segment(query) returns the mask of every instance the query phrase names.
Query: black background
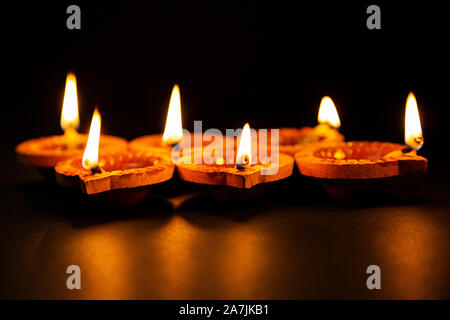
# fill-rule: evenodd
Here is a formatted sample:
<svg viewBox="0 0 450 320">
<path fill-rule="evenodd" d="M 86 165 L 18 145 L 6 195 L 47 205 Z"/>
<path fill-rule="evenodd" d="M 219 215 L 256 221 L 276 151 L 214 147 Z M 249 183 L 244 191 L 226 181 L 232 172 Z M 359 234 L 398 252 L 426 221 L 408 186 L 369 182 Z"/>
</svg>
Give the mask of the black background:
<svg viewBox="0 0 450 320">
<path fill-rule="evenodd" d="M 1 297 L 41 299 L 368 299 L 440 299 L 449 297 L 449 185 L 447 163 L 448 151 L 448 33 L 446 8 L 427 3 L 376 2 L 381 8 L 382 30 L 366 29 L 366 8 L 374 2 L 231 2 L 110 2 L 88 1 L 31 2 L 15 1 L 7 4 L 6 97 L 3 101 L 0 200 Z M 419 194 L 403 200 L 402 185 L 392 188 L 393 198 L 383 199 L 374 194 L 368 202 L 342 202 L 332 199 L 322 190 L 320 182 L 301 178 L 298 173 L 262 198 L 243 205 L 220 205 L 211 196 L 215 191 L 174 179 L 159 187 L 190 192 L 199 188 L 205 194 L 180 209 L 168 207 L 167 201 L 148 197 L 137 207 L 122 209 L 43 181 L 31 168 L 23 167 L 14 160 L 14 146 L 25 139 L 62 133 L 59 124 L 66 73 L 71 70 L 77 74 L 82 133 L 87 131 L 93 109 L 97 104 L 102 114 L 102 132 L 131 139 L 145 134 L 162 132 L 172 86 L 177 82 L 181 87 L 184 128 L 192 130 L 194 120 L 204 120 L 203 128 L 238 128 L 248 121 L 254 128 L 315 125 L 320 98 L 330 94 L 337 106 L 347 140 L 377 140 L 403 143 L 404 108 L 407 95 L 412 89 L 418 101 L 426 145 L 419 152 L 429 159 L 429 174 L 422 179 L 412 179 L 409 187 Z M 66 290 L 66 266 L 75 263 L 83 269 L 83 290 Z M 366 266 L 379 263 L 383 271 L 382 290 L 366 290 Z M 80 5 L 82 30 L 66 29 L 66 8 L 72 4 Z"/>
<path fill-rule="evenodd" d="M 182 96 L 183 127 L 193 130 L 193 120 L 204 120 L 203 128 L 239 128 L 247 121 L 256 128 L 315 125 L 319 103 L 322 95 L 330 95 L 336 103 L 342 122 L 342 131 L 348 140 L 375 140 L 403 142 L 403 121 L 406 96 L 411 89 L 415 94 L 419 105 L 425 141 L 421 154 L 429 158 L 431 171 L 441 164 L 445 166 L 447 151 L 447 128 L 449 114 L 447 106 L 447 77 L 449 71 L 445 9 L 435 5 L 407 2 L 377 3 L 381 8 L 382 30 L 368 30 L 366 25 L 368 1 L 360 3 L 315 1 L 300 4 L 292 2 L 191 2 L 178 3 L 170 1 L 142 2 L 130 1 L 119 3 L 90 1 L 29 2 L 18 1 L 8 4 L 7 99 L 3 114 L 3 140 L 6 145 L 1 152 L 12 153 L 14 145 L 25 139 L 60 133 L 59 120 L 66 73 L 71 69 L 77 74 L 81 122 L 80 131 L 87 132 L 93 108 L 98 104 L 103 118 L 103 131 L 130 139 L 150 133 L 162 132 L 171 89 L 174 83 L 180 84 Z M 66 7 L 77 3 L 81 8 L 81 30 L 68 30 L 66 26 Z"/>
</svg>

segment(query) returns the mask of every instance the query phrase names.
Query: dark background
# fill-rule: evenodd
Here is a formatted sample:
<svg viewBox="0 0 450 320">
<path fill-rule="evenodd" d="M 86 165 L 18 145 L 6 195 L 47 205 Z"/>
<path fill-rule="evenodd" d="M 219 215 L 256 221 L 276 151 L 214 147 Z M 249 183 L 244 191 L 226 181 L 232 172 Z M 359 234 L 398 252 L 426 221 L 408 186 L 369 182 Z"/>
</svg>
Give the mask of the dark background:
<svg viewBox="0 0 450 320">
<path fill-rule="evenodd" d="M 449 250 L 450 210 L 448 170 L 448 45 L 447 11 L 442 7 L 424 2 L 376 2 L 381 8 L 382 30 L 366 29 L 366 7 L 374 2 L 261 2 L 134 2 L 62 1 L 54 2 L 8 2 L 6 60 L 7 82 L 2 119 L 0 206 L 0 298 L 74 299 L 444 299 L 450 298 Z M 388 199 L 374 195 L 369 201 L 343 202 L 331 198 L 316 180 L 303 178 L 297 173 L 254 201 L 243 204 L 217 202 L 211 195 L 225 191 L 181 182 L 176 178 L 156 188 L 186 192 L 200 189 L 203 195 L 175 210 L 168 199 L 148 197 L 137 207 L 123 209 L 44 181 L 33 169 L 19 165 L 14 158 L 14 146 L 25 139 L 62 133 L 59 124 L 66 73 L 71 69 L 77 74 L 82 133 L 87 131 L 93 109 L 97 104 L 102 114 L 102 131 L 131 139 L 145 134 L 162 132 L 172 85 L 178 83 L 181 87 L 184 128 L 192 129 L 194 120 L 204 120 L 203 128 L 238 128 L 248 121 L 254 128 L 315 125 L 319 103 L 323 95 L 330 95 L 337 105 L 346 139 L 403 142 L 404 110 L 407 95 L 411 89 L 417 97 L 426 144 L 419 152 L 429 159 L 429 173 L 422 179 L 414 177 L 402 184 L 392 183 Z M 79 264 L 82 270 L 82 290 L 66 290 L 66 267 L 70 264 Z M 74 3 L 81 7 L 82 30 L 66 29 L 66 7 Z M 367 265 L 378 264 L 382 270 L 382 290 L 367 290 Z"/>
<path fill-rule="evenodd" d="M 449 113 L 447 105 L 448 31 L 444 7 L 411 2 L 377 3 L 381 8 L 382 30 L 366 29 L 366 9 L 372 2 L 359 3 L 314 1 L 301 4 L 285 2 L 192 2 L 178 3 L 170 1 L 142 2 L 130 1 L 121 3 L 68 1 L 29 3 L 18 1 L 8 4 L 7 95 L 3 124 L 5 148 L 1 152 L 12 152 L 14 145 L 28 138 L 60 133 L 59 120 L 66 74 L 69 69 L 77 74 L 81 122 L 80 131 L 87 132 L 94 106 L 98 104 L 103 118 L 103 131 L 130 139 L 150 133 L 162 132 L 172 85 L 178 83 L 182 90 L 183 127 L 192 130 L 194 120 L 204 120 L 203 128 L 239 128 L 248 120 L 254 128 L 315 125 L 319 103 L 322 95 L 330 95 L 336 103 L 342 122 L 342 131 L 348 140 L 378 140 L 402 143 L 404 108 L 407 95 L 411 89 L 415 94 L 419 105 L 425 141 L 421 154 L 430 158 L 430 170 L 445 162 Z M 82 30 L 67 30 L 65 9 L 71 4 L 78 4 L 81 8 Z"/>
</svg>

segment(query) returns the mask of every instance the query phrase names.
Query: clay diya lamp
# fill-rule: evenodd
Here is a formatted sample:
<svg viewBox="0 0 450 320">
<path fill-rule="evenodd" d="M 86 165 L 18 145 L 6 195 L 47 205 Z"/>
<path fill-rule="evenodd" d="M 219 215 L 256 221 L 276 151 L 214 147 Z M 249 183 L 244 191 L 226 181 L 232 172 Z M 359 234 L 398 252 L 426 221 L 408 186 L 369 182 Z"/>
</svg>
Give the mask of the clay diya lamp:
<svg viewBox="0 0 450 320">
<path fill-rule="evenodd" d="M 197 133 L 191 133 L 182 129 L 181 98 L 180 89 L 178 85 L 174 85 L 170 98 L 164 130 L 162 134 L 154 134 L 142 136 L 132 140 L 129 144 L 129 149 L 134 151 L 147 152 L 149 151 L 161 153 L 171 157 L 171 153 L 175 146 L 179 144 L 184 144 L 183 150 L 190 150 L 191 146 L 200 144 L 207 145 L 211 138 L 206 134 L 202 134 L 201 130 Z M 164 200 L 169 202 L 175 208 L 196 197 L 202 194 L 197 186 L 179 179 L 176 175 L 171 181 L 166 184 L 162 184 L 154 188 L 156 193 L 160 195 Z M 185 144 L 189 144 L 188 148 Z"/>
<path fill-rule="evenodd" d="M 293 171 L 294 161 L 291 156 L 277 152 L 276 162 L 270 162 L 268 157 L 262 157 L 255 154 L 256 148 L 252 148 L 252 136 L 250 128 L 247 123 L 242 130 L 236 153 L 234 140 L 230 143 L 223 150 L 221 145 L 217 148 L 209 146 L 205 148 L 193 148 L 190 154 L 181 156 L 177 159 L 171 158 L 176 164 L 178 175 L 182 180 L 200 184 L 213 186 L 207 189 L 218 199 L 227 201 L 232 200 L 246 200 L 258 197 L 262 194 L 267 183 L 281 180 L 291 176 Z M 222 150 L 221 154 L 217 154 L 219 150 Z"/>
<path fill-rule="evenodd" d="M 344 142 L 324 144 L 302 150 L 295 155 L 295 159 L 300 172 L 303 175 L 319 179 L 326 190 L 336 198 L 353 198 L 379 194 L 387 191 L 391 194 L 395 194 L 396 189 L 414 191 L 418 185 L 418 176 L 424 175 L 427 170 L 427 159 L 417 155 L 416 151 L 422 147 L 423 143 L 422 133 L 417 105 L 414 95 L 410 93 L 407 100 L 405 118 L 405 145 L 385 142 L 370 142 L 366 141 L 356 142 Z"/>
<path fill-rule="evenodd" d="M 312 127 L 292 128 L 280 128 L 279 133 L 279 152 L 294 156 L 299 151 L 316 143 L 344 141 L 344 136 L 337 131 L 341 124 L 337 110 L 331 98 L 327 96 L 324 96 L 321 101 L 318 114 L 318 120 L 319 124 L 313 128 Z"/>
<path fill-rule="evenodd" d="M 25 141 L 17 145 L 15 149 L 18 161 L 26 165 L 36 167 L 47 177 L 53 177 L 54 172 L 53 168 L 59 161 L 76 156 L 81 156 L 87 141 L 88 135 L 79 133 L 75 130 L 79 127 L 79 118 L 76 79 L 74 73 L 68 73 L 66 80 L 65 91 L 61 116 L 61 126 L 64 131 L 64 135 L 57 135 L 38 138 Z M 127 149 L 127 140 L 114 136 L 102 135 L 100 149 L 104 151 L 118 151 Z"/>
<path fill-rule="evenodd" d="M 121 206 L 131 206 L 140 202 L 149 191 L 148 186 L 166 181 L 172 178 L 175 166 L 168 157 L 158 153 L 125 150 L 114 152 L 106 152 L 99 155 L 99 142 L 104 137 L 100 135 L 101 120 L 100 115 L 96 109 L 93 116 L 89 133 L 89 137 L 82 157 L 78 156 L 58 162 L 55 168 L 57 183 L 63 186 L 78 189 L 83 193 L 92 196 L 99 195 L 98 198 L 107 200 Z"/>
</svg>

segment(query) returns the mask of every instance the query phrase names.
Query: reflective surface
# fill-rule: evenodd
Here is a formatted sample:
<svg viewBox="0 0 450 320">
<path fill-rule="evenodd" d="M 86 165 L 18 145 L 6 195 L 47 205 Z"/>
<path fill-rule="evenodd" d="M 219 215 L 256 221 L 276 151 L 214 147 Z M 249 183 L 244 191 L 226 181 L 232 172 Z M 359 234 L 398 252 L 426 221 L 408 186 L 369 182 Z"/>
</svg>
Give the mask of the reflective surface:
<svg viewBox="0 0 450 320">
<path fill-rule="evenodd" d="M 288 189 L 308 182 L 300 180 L 281 185 L 259 201 L 244 205 L 240 203 L 219 203 L 208 195 L 195 199 L 176 212 L 166 202 L 152 198 L 133 209 L 117 209 L 33 178 L 33 171 L 13 166 L 9 178 L 1 188 L 1 298 L 124 299 L 317 299 L 325 298 L 414 299 L 450 298 L 449 237 L 449 204 L 445 197 L 450 189 L 430 178 L 421 201 L 380 199 L 358 204 L 333 201 L 313 186 L 306 185 L 309 191 Z M 82 290 L 66 289 L 66 267 L 72 264 L 80 265 L 82 275 Z M 366 285 L 366 267 L 373 264 L 381 267 L 381 290 L 367 290 Z"/>
</svg>

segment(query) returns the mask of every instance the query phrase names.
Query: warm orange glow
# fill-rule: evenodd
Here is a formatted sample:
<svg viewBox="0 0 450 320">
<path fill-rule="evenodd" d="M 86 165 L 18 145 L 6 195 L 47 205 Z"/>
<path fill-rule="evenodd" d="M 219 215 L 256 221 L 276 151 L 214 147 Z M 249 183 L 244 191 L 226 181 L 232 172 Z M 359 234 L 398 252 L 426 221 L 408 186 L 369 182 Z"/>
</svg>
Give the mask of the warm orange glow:
<svg viewBox="0 0 450 320">
<path fill-rule="evenodd" d="M 88 170 L 93 169 L 98 166 L 98 157 L 99 145 L 101 126 L 101 118 L 100 114 L 96 108 L 93 115 L 89 132 L 88 140 L 86 145 L 82 160 L 82 166 Z"/>
<path fill-rule="evenodd" d="M 181 102 L 179 86 L 175 85 L 173 88 L 170 100 L 166 122 L 165 128 L 162 139 L 162 143 L 168 145 L 173 145 L 178 143 L 182 140 L 183 136 L 182 128 L 181 109 Z"/>
<path fill-rule="evenodd" d="M 337 128 L 339 128 L 341 124 L 337 110 L 331 98 L 327 96 L 326 96 L 322 98 L 319 109 L 318 118 L 318 122 L 321 124 L 327 124 L 332 127 Z"/>
<path fill-rule="evenodd" d="M 63 130 L 65 131 L 68 129 L 74 129 L 78 128 L 79 124 L 79 115 L 78 106 L 76 76 L 72 73 L 67 73 L 64 97 L 60 123 Z"/>
<path fill-rule="evenodd" d="M 241 135 L 239 144 L 236 157 L 236 165 L 246 167 L 250 165 L 252 161 L 251 156 L 251 132 L 250 127 L 248 123 L 246 123 L 243 128 Z"/>
<path fill-rule="evenodd" d="M 57 246 L 62 250 L 70 254 L 72 259 L 76 259 L 82 267 L 81 286 L 83 288 L 83 281 L 88 284 L 90 290 L 78 290 L 77 298 L 84 299 L 110 299 L 112 300 L 129 299 L 136 296 L 136 291 L 133 285 L 136 274 L 133 268 L 132 256 L 134 245 L 124 232 L 113 230 L 106 228 L 89 228 L 84 230 L 76 237 L 70 237 L 58 242 Z M 83 268 L 91 271 L 83 275 Z"/>
<path fill-rule="evenodd" d="M 411 91 L 407 98 L 405 116 L 405 142 L 407 146 L 415 150 L 419 150 L 423 145 L 424 141 L 423 140 L 421 125 L 420 120 L 417 103 L 414 95 Z"/>
</svg>

